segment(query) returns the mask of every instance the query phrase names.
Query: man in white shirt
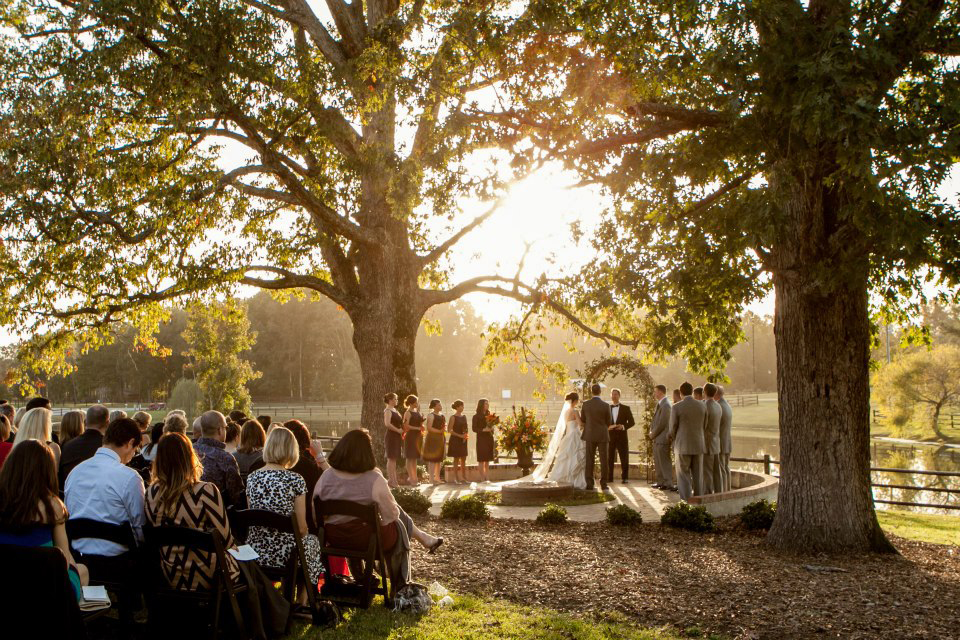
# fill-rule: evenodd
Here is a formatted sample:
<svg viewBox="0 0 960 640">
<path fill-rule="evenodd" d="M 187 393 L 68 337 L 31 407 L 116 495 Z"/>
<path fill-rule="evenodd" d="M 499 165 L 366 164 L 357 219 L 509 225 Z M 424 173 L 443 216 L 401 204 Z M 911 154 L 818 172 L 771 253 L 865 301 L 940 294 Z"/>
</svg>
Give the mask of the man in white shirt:
<svg viewBox="0 0 960 640">
<path fill-rule="evenodd" d="M 143 480 L 137 472 L 126 465 L 134 456 L 139 448 L 141 440 L 141 430 L 133 419 L 121 418 L 110 423 L 105 432 L 103 446 L 99 448 L 93 456 L 77 465 L 68 476 L 65 487 L 65 503 L 71 518 L 84 518 L 112 524 L 128 524 L 132 527 L 136 540 L 142 540 L 142 529 L 145 521 Z M 129 550 L 122 545 L 103 540 L 90 538 L 73 541 L 73 547 L 83 555 L 117 556 Z"/>
</svg>

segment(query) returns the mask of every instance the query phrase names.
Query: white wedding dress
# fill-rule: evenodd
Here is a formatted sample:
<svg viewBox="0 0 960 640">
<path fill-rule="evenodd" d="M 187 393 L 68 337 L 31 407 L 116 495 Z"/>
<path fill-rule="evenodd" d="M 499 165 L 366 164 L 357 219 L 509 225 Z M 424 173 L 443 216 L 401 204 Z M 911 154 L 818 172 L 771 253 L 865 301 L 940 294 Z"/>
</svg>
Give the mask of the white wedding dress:
<svg viewBox="0 0 960 640">
<path fill-rule="evenodd" d="M 565 423 L 564 418 L 571 406 L 568 401 L 563 406 L 555 429 L 542 459 L 532 473 L 517 480 L 508 481 L 501 484 L 538 483 L 549 481 L 569 483 L 578 489 L 586 488 L 585 467 L 586 448 L 576 419 Z"/>
</svg>

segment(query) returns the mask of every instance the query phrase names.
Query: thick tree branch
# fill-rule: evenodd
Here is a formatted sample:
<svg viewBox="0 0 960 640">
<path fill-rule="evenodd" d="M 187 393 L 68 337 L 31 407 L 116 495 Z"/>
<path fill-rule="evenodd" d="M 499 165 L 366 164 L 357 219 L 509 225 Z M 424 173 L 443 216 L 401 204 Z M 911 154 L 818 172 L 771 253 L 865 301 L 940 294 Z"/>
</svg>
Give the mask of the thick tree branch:
<svg viewBox="0 0 960 640">
<path fill-rule="evenodd" d="M 495 201 L 485 212 L 476 217 L 467 224 L 461 228 L 446 240 L 439 244 L 427 254 L 421 257 L 421 265 L 427 265 L 437 260 L 465 236 L 481 225 L 488 219 L 503 205 L 506 200 L 506 196 L 502 196 Z"/>
<path fill-rule="evenodd" d="M 363 2 L 356 0 L 348 4 L 342 0 L 326 0 L 326 4 L 333 18 L 341 38 L 341 45 L 349 57 L 356 57 L 364 50 L 364 42 L 367 36 L 367 30 L 363 14 Z"/>
<path fill-rule="evenodd" d="M 279 278 L 269 279 L 260 278 L 250 275 L 243 275 L 239 281 L 243 284 L 269 290 L 283 290 L 299 288 L 304 288 L 316 291 L 327 297 L 345 308 L 354 303 L 353 298 L 329 282 L 315 276 L 299 274 L 279 267 L 267 265 L 251 265 L 239 270 L 244 274 L 263 272 L 277 274 Z"/>
</svg>

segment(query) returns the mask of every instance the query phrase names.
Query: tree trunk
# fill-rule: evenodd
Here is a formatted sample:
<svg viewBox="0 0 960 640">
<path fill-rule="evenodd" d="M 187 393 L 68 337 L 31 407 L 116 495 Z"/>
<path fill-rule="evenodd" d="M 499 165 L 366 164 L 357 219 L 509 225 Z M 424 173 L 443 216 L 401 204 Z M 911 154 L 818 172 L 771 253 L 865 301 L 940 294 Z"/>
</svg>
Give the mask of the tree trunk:
<svg viewBox="0 0 960 640">
<path fill-rule="evenodd" d="M 775 326 L 778 378 L 781 472 L 777 514 L 767 542 L 779 548 L 797 552 L 895 552 L 877 523 L 871 488 L 869 446 L 869 355 L 870 337 L 866 271 L 825 292 L 813 270 L 780 270 L 774 278 L 776 295 Z"/>
<path fill-rule="evenodd" d="M 940 441 L 945 442 L 948 440 L 947 436 L 939 429 L 939 419 L 942 409 L 942 404 L 935 404 L 932 420 L 932 428 L 935 434 Z"/>
</svg>

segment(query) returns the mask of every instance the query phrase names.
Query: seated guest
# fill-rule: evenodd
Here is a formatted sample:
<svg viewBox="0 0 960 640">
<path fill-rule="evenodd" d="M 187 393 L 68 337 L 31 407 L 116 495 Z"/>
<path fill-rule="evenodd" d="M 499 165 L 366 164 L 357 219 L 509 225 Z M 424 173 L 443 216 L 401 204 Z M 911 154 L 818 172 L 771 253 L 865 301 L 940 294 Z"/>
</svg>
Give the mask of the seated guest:
<svg viewBox="0 0 960 640">
<path fill-rule="evenodd" d="M 142 450 L 141 454 L 145 461 L 152 464 L 155 458 L 157 445 L 164 432 L 165 423 L 159 422 L 153 425 L 150 431 L 150 442 Z"/>
<path fill-rule="evenodd" d="M 11 426 L 5 415 L 0 414 L 0 468 L 2 468 L 3 463 L 13 446 L 12 442 L 8 441 L 11 431 Z"/>
<path fill-rule="evenodd" d="M 268 415 L 259 415 L 256 419 L 261 425 L 265 432 L 269 427 L 272 423 L 272 417 Z"/>
<path fill-rule="evenodd" d="M 315 535 L 308 535 L 307 504 L 308 486 L 301 475 L 292 470 L 300 457 L 298 441 L 288 428 L 280 427 L 274 429 L 268 437 L 263 452 L 265 467 L 251 473 L 247 479 L 247 495 L 250 508 L 270 511 L 288 517 L 295 513 L 299 533 L 303 540 L 310 583 L 309 588 L 315 588 L 322 570 L 319 540 Z M 251 527 L 246 542 L 258 552 L 260 565 L 280 568 L 285 567 L 292 554 L 297 552 L 294 535 L 263 527 Z"/>
<path fill-rule="evenodd" d="M 240 427 L 234 421 L 228 421 L 224 443 L 226 451 L 231 454 L 235 453 L 239 443 Z"/>
<path fill-rule="evenodd" d="M 185 416 L 181 413 L 170 412 L 165 419 L 163 431 L 166 433 L 174 432 L 186 435 L 188 424 Z"/>
<path fill-rule="evenodd" d="M 317 484 L 314 494 L 322 500 L 344 500 L 366 505 L 377 503 L 381 519 L 381 535 L 391 574 L 400 587 L 410 581 L 409 555 L 411 538 L 433 553 L 443 542 L 443 538 L 437 538 L 417 528 L 410 517 L 399 507 L 390 490 L 386 480 L 376 466 L 372 443 L 368 430 L 356 429 L 347 432 L 328 456 L 330 469 L 324 472 Z M 348 548 L 365 547 L 370 534 L 366 524 L 348 516 L 331 516 L 324 521 L 324 533 L 330 544 Z M 350 567 L 355 575 L 360 575 L 360 567 Z"/>
<path fill-rule="evenodd" d="M 190 442 L 183 434 L 174 432 L 165 434 L 157 446 L 153 478 L 145 497 L 145 510 L 147 523 L 152 526 L 177 526 L 218 533 L 223 537 L 226 548 L 235 548 L 224 501 L 215 483 L 200 481 L 203 469 Z M 211 553 L 172 547 L 163 556 L 161 563 L 164 577 L 172 587 L 190 590 L 212 588 L 216 569 L 216 556 Z M 226 559 L 228 575 L 235 581 L 239 580 L 240 572 L 236 560 L 228 553 Z"/>
<path fill-rule="evenodd" d="M 72 410 L 62 414 L 61 419 L 59 433 L 59 443 L 62 449 L 72 439 L 79 436 L 84 432 L 85 428 L 84 413 L 78 410 Z"/>
<path fill-rule="evenodd" d="M 299 458 L 292 470 L 302 476 L 306 483 L 309 495 L 311 496 L 322 471 L 313 452 L 309 432 L 305 424 L 298 420 L 290 420 L 282 425 L 293 434 L 297 441 Z"/>
<path fill-rule="evenodd" d="M 103 444 L 103 434 L 107 427 L 109 412 L 107 408 L 101 405 L 94 405 L 87 409 L 85 419 L 85 430 L 81 435 L 74 438 L 64 447 L 59 466 L 59 481 L 62 487 L 68 475 L 76 465 L 92 457 Z"/>
<path fill-rule="evenodd" d="M 227 417 L 229 422 L 231 421 L 239 425 L 241 425 L 248 420 L 248 418 L 243 411 L 237 410 L 233 410 L 229 412 Z"/>
<path fill-rule="evenodd" d="M 15 435 L 14 418 L 15 420 L 16 411 L 14 407 L 5 400 L 0 403 L 0 414 L 7 418 L 10 429 L 10 434 L 5 441 L 12 444 Z"/>
<path fill-rule="evenodd" d="M 24 414 L 13 444 L 14 447 L 26 440 L 38 440 L 48 445 L 54 455 L 55 461 L 58 466 L 61 458 L 61 449 L 52 439 L 52 410 L 40 407 L 35 407 Z"/>
<path fill-rule="evenodd" d="M 177 526 L 221 534 L 226 549 L 236 548 L 231 531 L 225 503 L 216 484 L 201 481 L 202 466 L 189 440 L 183 434 L 172 432 L 163 435 L 158 444 L 154 466 L 154 477 L 145 497 L 146 520 L 150 526 Z M 248 588 L 242 597 L 243 613 L 247 635 L 258 638 L 280 636 L 285 630 L 290 613 L 289 605 L 260 571 L 255 562 L 238 562 L 229 552 L 225 558 L 225 572 L 234 583 L 245 583 Z M 217 556 L 210 552 L 180 547 L 162 548 L 161 569 L 170 587 L 187 590 L 210 590 L 213 584 L 217 569 Z"/>
<path fill-rule="evenodd" d="M 43 408 L 52 411 L 52 406 L 49 399 L 42 397 L 34 397 L 29 400 L 23 409 L 22 417 L 31 410 L 37 408 Z M 51 431 L 51 442 L 55 443 L 59 445 L 59 439 L 57 433 Z M 59 459 L 59 452 L 55 451 L 58 461 Z"/>
<path fill-rule="evenodd" d="M 202 480 L 217 485 L 227 505 L 242 507 L 243 492 L 244 488 L 237 463 L 233 456 L 225 451 L 224 442 L 226 431 L 226 420 L 219 411 L 208 411 L 200 416 L 202 436 L 195 442 L 194 447 L 203 467 Z"/>
<path fill-rule="evenodd" d="M 128 414 L 122 410 L 115 410 L 110 412 L 108 422 L 108 424 L 116 420 L 123 418 L 128 418 Z"/>
<path fill-rule="evenodd" d="M 142 411 L 137 411 L 131 418 L 137 423 L 141 430 L 142 437 L 141 446 L 144 447 L 149 443 L 150 428 L 152 417 L 149 413 Z"/>
<path fill-rule="evenodd" d="M 130 462 L 140 445 L 141 435 L 139 425 L 130 418 L 121 418 L 110 423 L 104 436 L 104 443 L 91 458 L 78 464 L 67 478 L 65 486 L 65 502 L 72 518 L 84 518 L 111 524 L 130 524 L 136 540 L 142 540 L 142 528 L 144 524 L 144 485 L 139 473 L 126 465 Z M 126 547 L 109 541 L 97 539 L 80 539 L 74 541 L 74 548 L 85 555 L 115 556 L 129 551 Z"/>
<path fill-rule="evenodd" d="M 245 481 L 254 465 L 263 462 L 262 450 L 266 439 L 265 431 L 259 422 L 255 420 L 247 420 L 241 429 L 240 444 L 236 451 L 233 455 L 237 462 L 241 478 Z"/>
<path fill-rule="evenodd" d="M 85 566 L 74 561 L 70 548 L 64 524 L 69 514 L 58 496 L 56 465 L 50 448 L 38 440 L 25 440 L 14 447 L 0 470 L 0 544 L 36 547 L 58 547 L 67 559 L 70 580 L 79 602 L 82 594 L 82 586 L 88 584 L 88 574 Z"/>
<path fill-rule="evenodd" d="M 192 428 L 192 440 L 195 444 L 203 435 L 202 430 L 202 423 L 201 416 L 199 416 L 193 421 Z"/>
</svg>

